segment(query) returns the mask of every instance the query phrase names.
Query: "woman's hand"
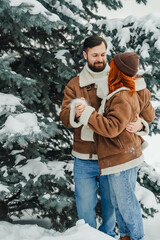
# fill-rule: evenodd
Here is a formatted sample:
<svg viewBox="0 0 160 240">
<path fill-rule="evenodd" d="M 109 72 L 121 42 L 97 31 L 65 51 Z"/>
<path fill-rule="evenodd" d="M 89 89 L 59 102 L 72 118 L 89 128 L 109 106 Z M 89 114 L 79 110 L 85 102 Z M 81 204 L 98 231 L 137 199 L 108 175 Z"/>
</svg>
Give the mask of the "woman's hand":
<svg viewBox="0 0 160 240">
<path fill-rule="evenodd" d="M 127 125 L 126 130 L 131 133 L 135 133 L 140 131 L 143 127 L 143 125 L 140 119 L 138 114 L 136 114 L 136 119 L 138 119 L 134 122 L 131 122 Z"/>
<path fill-rule="evenodd" d="M 81 116 L 82 112 L 85 110 L 86 106 L 86 105 L 80 102 L 75 104 L 75 108 L 76 116 L 77 118 Z M 85 100 L 82 96 L 81 99 L 81 100 Z"/>
</svg>

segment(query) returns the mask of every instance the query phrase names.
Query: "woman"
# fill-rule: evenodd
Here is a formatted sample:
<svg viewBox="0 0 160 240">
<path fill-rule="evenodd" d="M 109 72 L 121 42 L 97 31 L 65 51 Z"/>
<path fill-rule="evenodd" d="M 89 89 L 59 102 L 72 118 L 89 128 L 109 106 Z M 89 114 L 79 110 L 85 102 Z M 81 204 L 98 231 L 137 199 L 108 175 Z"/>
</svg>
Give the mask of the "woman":
<svg viewBox="0 0 160 240">
<path fill-rule="evenodd" d="M 120 239 L 125 240 L 144 240 L 144 235 L 141 211 L 138 201 L 135 194 L 135 189 L 137 176 L 137 172 L 141 163 L 143 162 L 143 156 L 142 151 L 143 139 L 139 136 L 137 134 L 129 133 L 126 129 L 127 124 L 136 120 L 136 115 L 139 114 L 150 122 L 154 119 L 155 113 L 150 101 L 150 93 L 148 89 L 142 89 L 138 92 L 135 91 L 135 81 L 139 81 L 136 78 L 136 74 L 138 70 L 139 58 L 137 54 L 129 52 L 127 53 L 121 53 L 116 55 L 110 62 L 110 70 L 108 80 L 109 93 L 103 100 L 98 114 L 92 106 L 85 106 L 85 110 L 81 113 L 80 122 L 90 128 L 95 132 L 94 137 L 97 147 L 99 167 L 102 175 L 108 175 L 111 193 L 112 201 L 116 211 L 116 217 L 120 233 Z"/>
</svg>

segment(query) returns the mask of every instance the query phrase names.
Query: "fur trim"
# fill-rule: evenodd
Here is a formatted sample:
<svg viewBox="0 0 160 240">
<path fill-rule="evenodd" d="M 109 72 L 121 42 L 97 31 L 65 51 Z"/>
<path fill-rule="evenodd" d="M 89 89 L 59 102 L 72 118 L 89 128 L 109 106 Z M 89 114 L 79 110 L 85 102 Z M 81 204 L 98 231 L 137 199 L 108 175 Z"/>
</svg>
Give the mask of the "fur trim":
<svg viewBox="0 0 160 240">
<path fill-rule="evenodd" d="M 93 160 L 98 160 L 98 158 L 97 154 L 92 154 L 92 156 L 90 159 L 90 154 L 86 154 L 75 152 L 77 151 L 72 150 L 72 154 L 73 156 L 78 158 L 81 159 L 86 160 L 90 160 L 95 161 Z"/>
<path fill-rule="evenodd" d="M 91 130 L 93 129 L 91 129 L 87 126 L 83 126 L 81 130 L 81 140 L 86 141 L 90 141 L 94 142 L 93 136 L 94 132 Z"/>
<path fill-rule="evenodd" d="M 143 153 L 140 157 L 125 163 L 111 167 L 105 168 L 101 170 L 101 175 L 105 175 L 114 174 L 120 173 L 122 171 L 128 170 L 134 167 L 139 166 L 144 160 L 144 158 Z"/>
<path fill-rule="evenodd" d="M 78 103 L 82 103 L 86 105 L 87 107 L 88 105 L 88 104 L 86 100 L 83 100 L 79 98 L 75 98 L 77 99 L 73 99 L 70 104 L 70 108 L 75 108 L 75 104 Z"/>
<path fill-rule="evenodd" d="M 141 146 L 142 151 L 146 149 L 148 146 L 149 145 L 147 141 L 144 141 Z"/>
<path fill-rule="evenodd" d="M 148 124 L 144 119 L 140 118 L 141 121 L 145 128 L 144 131 L 141 131 L 134 133 L 140 136 L 144 136 L 149 134 L 149 125 Z"/>
<path fill-rule="evenodd" d="M 138 91 L 142 90 L 146 88 L 146 84 L 144 78 L 137 78 L 135 81 L 135 87 L 136 91 Z"/>
<path fill-rule="evenodd" d="M 92 106 L 87 106 L 83 112 L 82 113 L 80 117 L 80 122 L 85 126 L 87 126 L 88 122 L 89 119 L 93 111 L 95 111 L 95 108 L 91 107 Z"/>
<path fill-rule="evenodd" d="M 79 98 L 75 98 L 77 99 L 72 100 L 70 104 L 70 124 L 71 124 L 73 128 L 77 128 L 81 126 L 82 124 L 82 123 L 78 121 L 77 123 L 75 120 L 75 114 L 76 116 L 75 109 L 75 104 L 79 102 L 80 102 L 86 105 L 87 106 L 88 105 L 86 100 L 83 100 Z"/>
<path fill-rule="evenodd" d="M 128 91 L 131 89 L 124 87 L 122 87 L 118 89 L 111 93 L 105 97 L 103 99 L 101 103 L 101 105 L 98 111 L 99 114 L 103 115 L 104 111 L 105 104 L 107 100 L 109 100 L 112 96 L 118 92 L 125 90 L 129 90 Z"/>
</svg>

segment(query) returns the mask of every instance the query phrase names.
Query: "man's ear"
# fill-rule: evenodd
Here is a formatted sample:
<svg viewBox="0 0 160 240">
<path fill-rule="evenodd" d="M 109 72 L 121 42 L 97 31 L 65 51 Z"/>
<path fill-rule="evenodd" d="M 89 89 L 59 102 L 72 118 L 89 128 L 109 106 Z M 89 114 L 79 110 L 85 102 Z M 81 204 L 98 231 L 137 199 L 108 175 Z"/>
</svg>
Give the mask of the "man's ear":
<svg viewBox="0 0 160 240">
<path fill-rule="evenodd" d="M 83 55 L 85 59 L 86 61 L 87 59 L 87 54 L 84 50 L 83 53 Z"/>
</svg>

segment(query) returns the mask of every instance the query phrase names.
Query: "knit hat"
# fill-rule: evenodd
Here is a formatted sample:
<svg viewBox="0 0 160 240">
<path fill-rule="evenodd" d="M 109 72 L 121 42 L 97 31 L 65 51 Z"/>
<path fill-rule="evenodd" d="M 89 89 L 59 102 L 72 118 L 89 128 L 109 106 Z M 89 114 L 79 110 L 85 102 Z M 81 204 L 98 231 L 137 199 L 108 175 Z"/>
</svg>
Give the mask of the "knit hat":
<svg viewBox="0 0 160 240">
<path fill-rule="evenodd" d="M 120 53 L 115 55 L 114 57 L 114 61 L 119 70 L 125 74 L 131 77 L 135 75 L 137 73 L 138 69 L 139 61 L 139 57 L 136 53 L 132 52 L 126 52 L 124 53 Z"/>
</svg>

